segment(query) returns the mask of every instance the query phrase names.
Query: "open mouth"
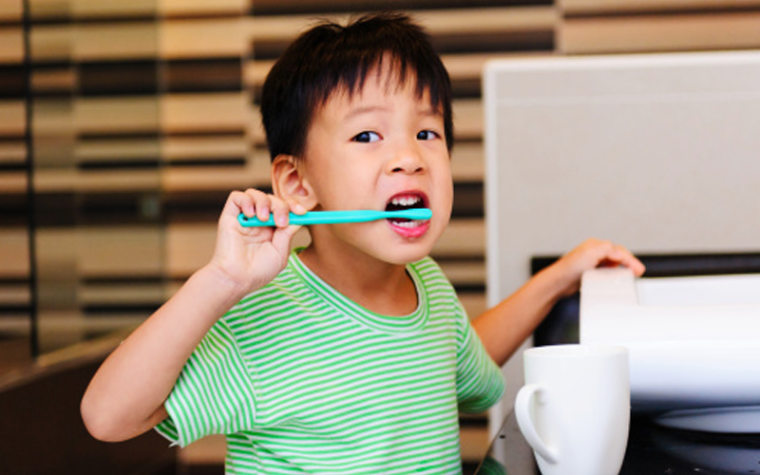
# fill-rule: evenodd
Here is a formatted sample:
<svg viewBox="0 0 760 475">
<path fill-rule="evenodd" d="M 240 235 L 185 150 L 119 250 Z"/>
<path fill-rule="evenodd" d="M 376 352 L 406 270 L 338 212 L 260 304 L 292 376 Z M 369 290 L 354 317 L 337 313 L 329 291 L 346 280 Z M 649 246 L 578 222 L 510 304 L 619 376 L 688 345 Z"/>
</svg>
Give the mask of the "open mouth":
<svg viewBox="0 0 760 475">
<path fill-rule="evenodd" d="M 397 194 L 390 198 L 386 205 L 385 211 L 390 211 L 403 210 L 415 208 L 423 208 L 427 207 L 427 199 L 422 193 L 414 192 L 406 192 Z M 417 220 L 413 220 L 402 218 L 391 218 L 387 220 L 392 226 L 410 229 L 417 228 L 428 221 Z"/>
</svg>

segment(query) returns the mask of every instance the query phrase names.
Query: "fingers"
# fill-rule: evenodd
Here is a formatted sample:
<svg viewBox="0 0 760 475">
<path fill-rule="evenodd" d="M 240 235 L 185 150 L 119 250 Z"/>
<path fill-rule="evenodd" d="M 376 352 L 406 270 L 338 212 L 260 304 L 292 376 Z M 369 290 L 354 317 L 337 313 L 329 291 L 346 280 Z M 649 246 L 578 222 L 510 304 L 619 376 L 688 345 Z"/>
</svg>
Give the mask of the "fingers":
<svg viewBox="0 0 760 475">
<path fill-rule="evenodd" d="M 251 217 L 255 215 L 259 220 L 264 221 L 269 220 L 270 214 L 274 216 L 275 225 L 280 228 L 288 227 L 289 213 L 292 211 L 297 214 L 302 214 L 306 212 L 305 208 L 296 202 L 287 202 L 276 196 L 254 189 L 248 189 L 244 191 L 235 191 L 231 192 L 225 205 L 222 212 L 222 216 L 237 218 L 238 213 L 243 213 L 246 217 Z"/>
<path fill-rule="evenodd" d="M 624 247 L 619 245 L 615 245 L 615 253 L 618 257 L 618 260 L 620 264 L 632 270 L 635 276 L 640 276 L 644 274 L 645 268 L 644 264 L 629 251 L 629 250 Z"/>
<path fill-rule="evenodd" d="M 284 227 L 278 227 L 275 232 L 272 241 L 273 245 L 282 252 L 286 254 L 290 247 L 291 240 L 296 233 L 302 226 L 298 225 L 291 225 Z"/>
<path fill-rule="evenodd" d="M 589 247 L 597 251 L 597 262 L 601 265 L 621 265 L 631 269 L 635 276 L 641 276 L 645 270 L 644 264 L 637 258 L 628 249 L 621 245 L 608 241 L 590 239 L 585 244 Z"/>
</svg>

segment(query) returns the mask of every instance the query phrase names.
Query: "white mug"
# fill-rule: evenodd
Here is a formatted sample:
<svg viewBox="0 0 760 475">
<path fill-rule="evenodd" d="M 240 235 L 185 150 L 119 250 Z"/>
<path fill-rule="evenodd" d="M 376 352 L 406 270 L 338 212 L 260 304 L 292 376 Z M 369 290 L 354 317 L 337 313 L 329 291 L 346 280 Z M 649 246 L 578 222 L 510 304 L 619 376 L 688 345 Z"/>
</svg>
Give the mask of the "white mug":
<svg viewBox="0 0 760 475">
<path fill-rule="evenodd" d="M 542 475 L 611 475 L 619 473 L 625 453 L 628 437 L 630 417 L 630 395 L 628 353 L 625 347 L 571 344 L 530 348 L 524 352 L 525 385 L 518 392 L 514 409 L 520 430 L 533 450 Z"/>
</svg>

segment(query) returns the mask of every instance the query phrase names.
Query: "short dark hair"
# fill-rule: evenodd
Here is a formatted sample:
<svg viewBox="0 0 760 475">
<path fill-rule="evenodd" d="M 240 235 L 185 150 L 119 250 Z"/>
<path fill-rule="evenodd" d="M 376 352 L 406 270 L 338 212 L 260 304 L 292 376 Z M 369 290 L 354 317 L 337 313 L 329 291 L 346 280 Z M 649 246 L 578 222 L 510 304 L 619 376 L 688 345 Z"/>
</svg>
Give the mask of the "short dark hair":
<svg viewBox="0 0 760 475">
<path fill-rule="evenodd" d="M 449 76 L 428 35 L 406 15 L 389 12 L 363 16 L 345 26 L 326 21 L 318 24 L 302 34 L 289 46 L 272 68 L 264 83 L 261 99 L 261 111 L 271 159 L 282 153 L 302 157 L 305 147 L 308 130 L 315 110 L 338 88 L 345 87 L 350 95 L 362 87 L 370 69 L 381 64 L 385 55 L 389 54 L 399 73 L 399 81 L 403 81 L 410 70 L 416 77 L 416 90 L 420 98 L 425 91 L 429 91 L 431 106 L 442 113 L 444 122 L 444 133 L 448 150 L 453 147 L 453 126 L 451 106 L 451 85 Z"/>
</svg>

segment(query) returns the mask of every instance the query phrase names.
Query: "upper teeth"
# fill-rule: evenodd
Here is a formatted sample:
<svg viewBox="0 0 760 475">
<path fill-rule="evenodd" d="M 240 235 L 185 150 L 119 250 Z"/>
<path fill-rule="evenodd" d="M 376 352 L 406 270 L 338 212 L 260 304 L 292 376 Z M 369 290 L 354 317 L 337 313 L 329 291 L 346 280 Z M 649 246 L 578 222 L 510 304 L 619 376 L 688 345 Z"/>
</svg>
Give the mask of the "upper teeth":
<svg viewBox="0 0 760 475">
<path fill-rule="evenodd" d="M 412 206 L 422 200 L 418 197 L 408 196 L 403 196 L 401 197 L 394 197 L 391 201 L 392 205 L 405 206 Z"/>
</svg>

